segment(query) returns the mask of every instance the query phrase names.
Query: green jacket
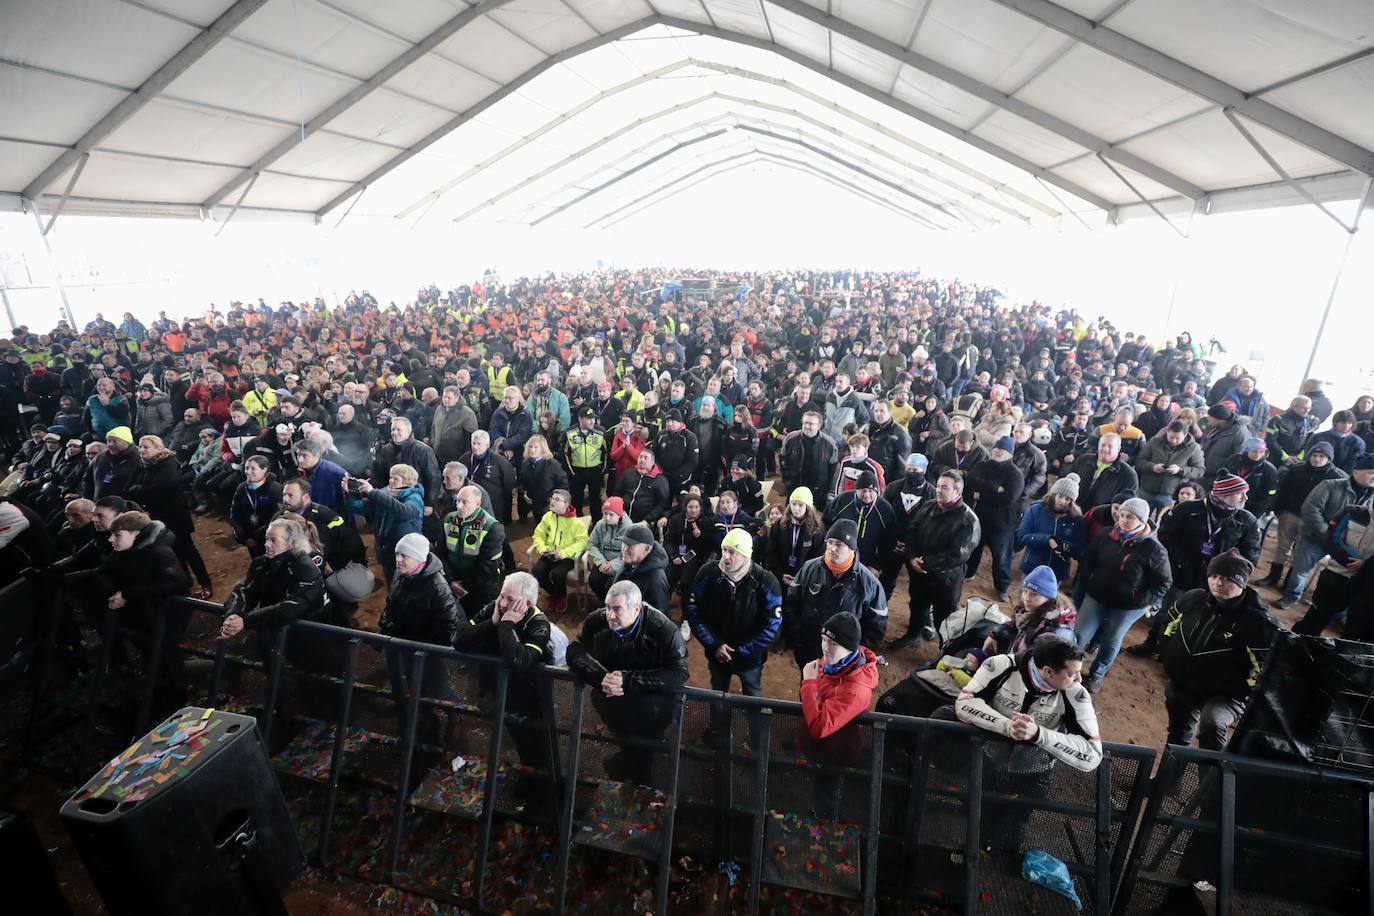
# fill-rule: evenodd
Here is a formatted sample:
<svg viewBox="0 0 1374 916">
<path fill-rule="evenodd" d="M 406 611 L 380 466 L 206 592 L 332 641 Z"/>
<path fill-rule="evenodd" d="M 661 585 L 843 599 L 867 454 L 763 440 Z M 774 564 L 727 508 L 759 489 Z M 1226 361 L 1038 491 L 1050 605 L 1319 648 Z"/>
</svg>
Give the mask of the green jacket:
<svg viewBox="0 0 1374 916">
<path fill-rule="evenodd" d="M 491 515 L 479 508 L 475 514 L 467 519 L 460 518 L 457 511 L 448 513 L 443 520 L 444 554 L 448 575 L 460 581 L 469 592 L 491 599 L 499 592 L 502 580 L 501 567 L 505 535 L 503 526 Z"/>
</svg>

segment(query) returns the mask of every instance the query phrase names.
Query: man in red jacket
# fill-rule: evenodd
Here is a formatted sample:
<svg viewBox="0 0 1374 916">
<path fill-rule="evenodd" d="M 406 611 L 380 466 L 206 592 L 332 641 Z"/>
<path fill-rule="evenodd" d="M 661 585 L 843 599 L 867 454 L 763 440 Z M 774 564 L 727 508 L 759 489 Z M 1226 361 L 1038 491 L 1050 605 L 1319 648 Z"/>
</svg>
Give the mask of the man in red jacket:
<svg viewBox="0 0 1374 916">
<path fill-rule="evenodd" d="M 847 612 L 839 612 L 831 616 L 821 628 L 821 658 L 810 661 L 803 668 L 800 692 L 804 728 L 800 729 L 799 746 L 805 755 L 822 763 L 837 766 L 852 766 L 858 762 L 862 740 L 854 719 L 869 708 L 878 679 L 876 655 L 861 643 L 861 627 L 857 617 Z M 818 817 L 838 819 L 842 782 L 841 776 L 815 775 L 813 785 L 813 809 Z"/>
</svg>

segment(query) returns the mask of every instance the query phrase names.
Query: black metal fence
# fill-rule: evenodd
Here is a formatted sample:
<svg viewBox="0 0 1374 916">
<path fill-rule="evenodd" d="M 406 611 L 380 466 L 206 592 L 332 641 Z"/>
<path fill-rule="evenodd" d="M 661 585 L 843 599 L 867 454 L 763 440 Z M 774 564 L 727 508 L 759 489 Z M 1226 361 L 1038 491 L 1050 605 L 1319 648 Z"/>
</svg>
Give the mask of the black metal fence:
<svg viewBox="0 0 1374 916">
<path fill-rule="evenodd" d="M 307 845 L 321 867 L 484 909 L 554 910 L 592 894 L 633 896 L 654 912 L 697 909 L 691 894 L 711 892 L 733 911 L 778 910 L 794 894 L 835 897 L 838 910 L 908 912 L 920 903 L 965 913 L 1075 913 L 1069 899 L 1021 879 L 1022 851 L 1039 848 L 1065 862 L 1085 913 L 1181 912 L 1184 904 L 1222 913 L 1263 900 L 1267 912 L 1368 911 L 1373 873 L 1374 779 L 1169 747 L 1154 777 L 1155 749 L 1113 744 L 1094 773 L 1057 765 L 1047 774 L 1009 773 L 996 750 L 1000 739 L 958 723 L 873 713 L 861 715 L 843 743 L 816 747 L 804 737 L 799 703 L 686 688 L 673 694 L 670 720 L 659 729 L 603 720 L 587 686 L 565 669 L 514 672 L 497 659 L 310 621 L 235 641 L 217 642 L 220 605 L 180 598 L 163 613 L 191 615 L 184 636 L 193 701 L 256 713 Z M 96 678 L 64 706 L 52 683 L 53 658 L 65 629 L 62 600 L 19 590 L 8 607 L 31 603 L 32 690 L 28 750 L 70 721 L 86 729 L 118 679 L 106 674 L 116 633 L 107 624 Z M 155 678 L 124 686 L 138 704 L 120 741 L 141 733 L 158 714 Z M 157 670 L 166 626 L 161 618 L 134 640 L 145 670 Z M 1316 882 L 1303 882 L 1285 862 L 1300 862 Z M 1291 816 L 1275 820 L 1275 798 L 1287 805 Z"/>
</svg>

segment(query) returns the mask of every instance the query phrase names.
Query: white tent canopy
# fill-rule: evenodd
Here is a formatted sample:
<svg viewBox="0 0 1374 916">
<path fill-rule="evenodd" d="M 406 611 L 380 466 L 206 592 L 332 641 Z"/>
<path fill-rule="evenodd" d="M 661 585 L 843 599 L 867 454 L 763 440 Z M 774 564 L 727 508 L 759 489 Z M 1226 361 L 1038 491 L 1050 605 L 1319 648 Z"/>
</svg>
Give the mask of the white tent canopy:
<svg viewBox="0 0 1374 916">
<path fill-rule="evenodd" d="M 663 0 L 241 0 L 3 0 L 0 20 L 0 204 L 33 201 L 46 216 L 61 211 L 229 216 L 240 207 L 320 218 L 336 210 L 394 217 L 602 227 L 725 170 L 761 160 L 804 171 L 930 227 L 948 228 L 1191 212 L 1358 199 L 1374 169 L 1374 4 L 1362 0 Z"/>
</svg>

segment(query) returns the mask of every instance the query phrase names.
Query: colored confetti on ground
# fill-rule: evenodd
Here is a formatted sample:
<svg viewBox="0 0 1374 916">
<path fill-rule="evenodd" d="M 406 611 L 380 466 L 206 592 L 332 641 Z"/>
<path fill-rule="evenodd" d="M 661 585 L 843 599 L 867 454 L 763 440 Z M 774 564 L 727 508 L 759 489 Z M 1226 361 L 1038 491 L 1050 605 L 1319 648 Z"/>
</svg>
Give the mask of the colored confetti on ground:
<svg viewBox="0 0 1374 916">
<path fill-rule="evenodd" d="M 861 886 L 860 862 L 863 833 L 857 825 L 770 810 L 765 831 L 764 879 L 769 882 L 798 889 L 823 893 L 859 894 Z"/>
<path fill-rule="evenodd" d="M 662 820 L 666 798 L 662 791 L 642 786 L 608 781 L 596 785 L 590 805 L 579 822 L 575 842 L 605 849 L 649 857 L 656 856 L 660 844 Z"/>
<path fill-rule="evenodd" d="M 308 724 L 272 759 L 277 770 L 308 780 L 324 782 L 328 780 L 335 736 L 335 730 L 332 725 L 316 720 L 306 720 Z M 344 739 L 345 765 L 350 756 L 360 751 L 372 738 L 372 734 L 356 728 L 348 728 Z"/>
</svg>

